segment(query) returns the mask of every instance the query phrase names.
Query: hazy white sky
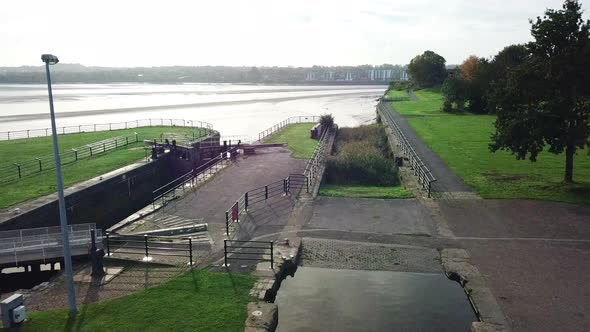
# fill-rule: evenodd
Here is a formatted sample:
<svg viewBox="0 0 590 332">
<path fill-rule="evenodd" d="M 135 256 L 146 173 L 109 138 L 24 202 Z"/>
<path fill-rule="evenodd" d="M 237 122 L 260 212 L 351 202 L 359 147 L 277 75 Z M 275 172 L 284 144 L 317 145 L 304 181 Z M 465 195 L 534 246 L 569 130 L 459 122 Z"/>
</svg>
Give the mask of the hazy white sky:
<svg viewBox="0 0 590 332">
<path fill-rule="evenodd" d="M 530 36 L 528 19 L 543 14 L 545 8 L 560 8 L 563 0 L 369 0 L 365 1 L 327 0 L 211 0 L 207 1 L 151 0 L 53 0 L 49 1 L 3 0 L 0 11 L 0 66 L 39 65 L 41 53 L 55 53 L 62 62 L 106 66 L 213 65 L 265 65 L 290 66 L 380 64 L 384 63 L 405 64 L 428 48 L 444 56 L 448 63 L 458 63 L 471 54 L 489 57 L 508 44 L 528 41 Z M 590 0 L 581 0 L 583 8 L 590 11 Z"/>
</svg>

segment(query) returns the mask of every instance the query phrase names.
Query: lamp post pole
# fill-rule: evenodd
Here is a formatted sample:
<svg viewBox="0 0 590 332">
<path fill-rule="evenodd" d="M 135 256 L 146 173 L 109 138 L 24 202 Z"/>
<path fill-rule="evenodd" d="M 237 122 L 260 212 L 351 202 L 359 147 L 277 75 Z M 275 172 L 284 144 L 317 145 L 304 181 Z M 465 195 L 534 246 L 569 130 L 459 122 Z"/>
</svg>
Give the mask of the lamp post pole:
<svg viewBox="0 0 590 332">
<path fill-rule="evenodd" d="M 65 208 L 65 200 L 62 179 L 61 166 L 58 143 L 54 109 L 49 65 L 58 63 L 58 57 L 46 54 L 42 56 L 42 58 L 46 65 L 46 72 L 48 88 L 52 134 L 54 158 L 56 169 L 56 176 L 58 196 L 59 206 L 60 223 L 63 243 L 63 252 L 67 287 L 68 291 L 68 301 L 70 314 L 75 314 L 77 310 L 76 307 L 76 301 L 75 290 L 73 280 L 72 264 L 71 259 L 69 237 L 67 220 L 67 216 Z"/>
</svg>

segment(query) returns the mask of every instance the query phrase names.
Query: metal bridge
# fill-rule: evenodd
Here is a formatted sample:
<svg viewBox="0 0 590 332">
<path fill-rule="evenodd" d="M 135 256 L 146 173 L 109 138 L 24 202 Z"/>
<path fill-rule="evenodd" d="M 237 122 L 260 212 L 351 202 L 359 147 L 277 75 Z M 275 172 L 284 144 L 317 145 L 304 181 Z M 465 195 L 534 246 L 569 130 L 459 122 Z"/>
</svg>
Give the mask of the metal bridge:
<svg viewBox="0 0 590 332">
<path fill-rule="evenodd" d="M 20 266 L 30 264 L 54 262 L 63 259 L 63 242 L 60 227 L 45 227 L 41 228 L 35 228 L 0 232 L 0 267 Z M 96 228 L 95 223 L 70 225 L 69 228 L 69 241 L 72 256 L 77 256 L 88 255 L 89 249 L 91 245 L 91 231 L 95 230 L 97 247 L 102 248 L 103 239 L 101 230 Z"/>
</svg>

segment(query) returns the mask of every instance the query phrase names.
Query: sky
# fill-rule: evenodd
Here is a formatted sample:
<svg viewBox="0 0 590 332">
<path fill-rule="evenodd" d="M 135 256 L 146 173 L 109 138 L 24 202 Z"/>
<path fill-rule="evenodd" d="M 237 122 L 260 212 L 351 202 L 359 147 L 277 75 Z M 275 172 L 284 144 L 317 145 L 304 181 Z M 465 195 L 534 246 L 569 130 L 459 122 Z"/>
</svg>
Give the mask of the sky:
<svg viewBox="0 0 590 332">
<path fill-rule="evenodd" d="M 546 8 L 560 8 L 563 0 L 372 0 L 358 1 L 336 0 L 187 0 L 109 0 L 91 1 L 85 0 L 17 1 L 3 0 L 0 12 L 0 66 L 41 65 L 40 55 L 47 52 L 57 55 L 62 63 L 79 63 L 85 65 L 122 67 L 184 65 L 279 66 L 407 64 L 416 55 L 431 49 L 446 58 L 448 64 L 458 64 L 471 54 L 486 57 L 492 56 L 506 46 L 531 40 L 529 19 L 542 15 Z M 582 7 L 590 12 L 590 0 L 581 0 Z"/>
</svg>

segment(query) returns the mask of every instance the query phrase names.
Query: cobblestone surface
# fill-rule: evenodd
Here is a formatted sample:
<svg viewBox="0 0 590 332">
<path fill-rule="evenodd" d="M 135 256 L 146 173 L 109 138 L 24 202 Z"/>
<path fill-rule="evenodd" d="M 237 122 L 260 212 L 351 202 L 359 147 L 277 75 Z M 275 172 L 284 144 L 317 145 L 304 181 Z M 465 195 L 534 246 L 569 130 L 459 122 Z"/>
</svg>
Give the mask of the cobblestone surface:
<svg viewBox="0 0 590 332">
<path fill-rule="evenodd" d="M 135 292 L 159 285 L 188 270 L 187 265 L 179 266 L 173 266 L 153 264 L 149 264 L 120 260 L 110 260 L 105 262 L 105 267 L 124 267 L 123 271 L 106 284 L 100 285 L 85 283 L 75 283 L 76 295 L 78 305 L 98 302 L 131 294 Z M 67 307 L 67 287 L 64 274 L 60 274 L 45 288 L 34 291 L 16 291 L 25 295 L 25 303 L 27 310 L 40 311 Z M 82 264 L 74 267 L 74 273 L 86 268 L 89 264 Z"/>
<path fill-rule="evenodd" d="M 304 266 L 340 269 L 397 271 L 414 272 L 442 272 L 439 253 L 436 249 L 418 247 L 377 244 L 321 239 L 303 238 L 302 243 L 303 247 L 302 264 Z"/>
</svg>

